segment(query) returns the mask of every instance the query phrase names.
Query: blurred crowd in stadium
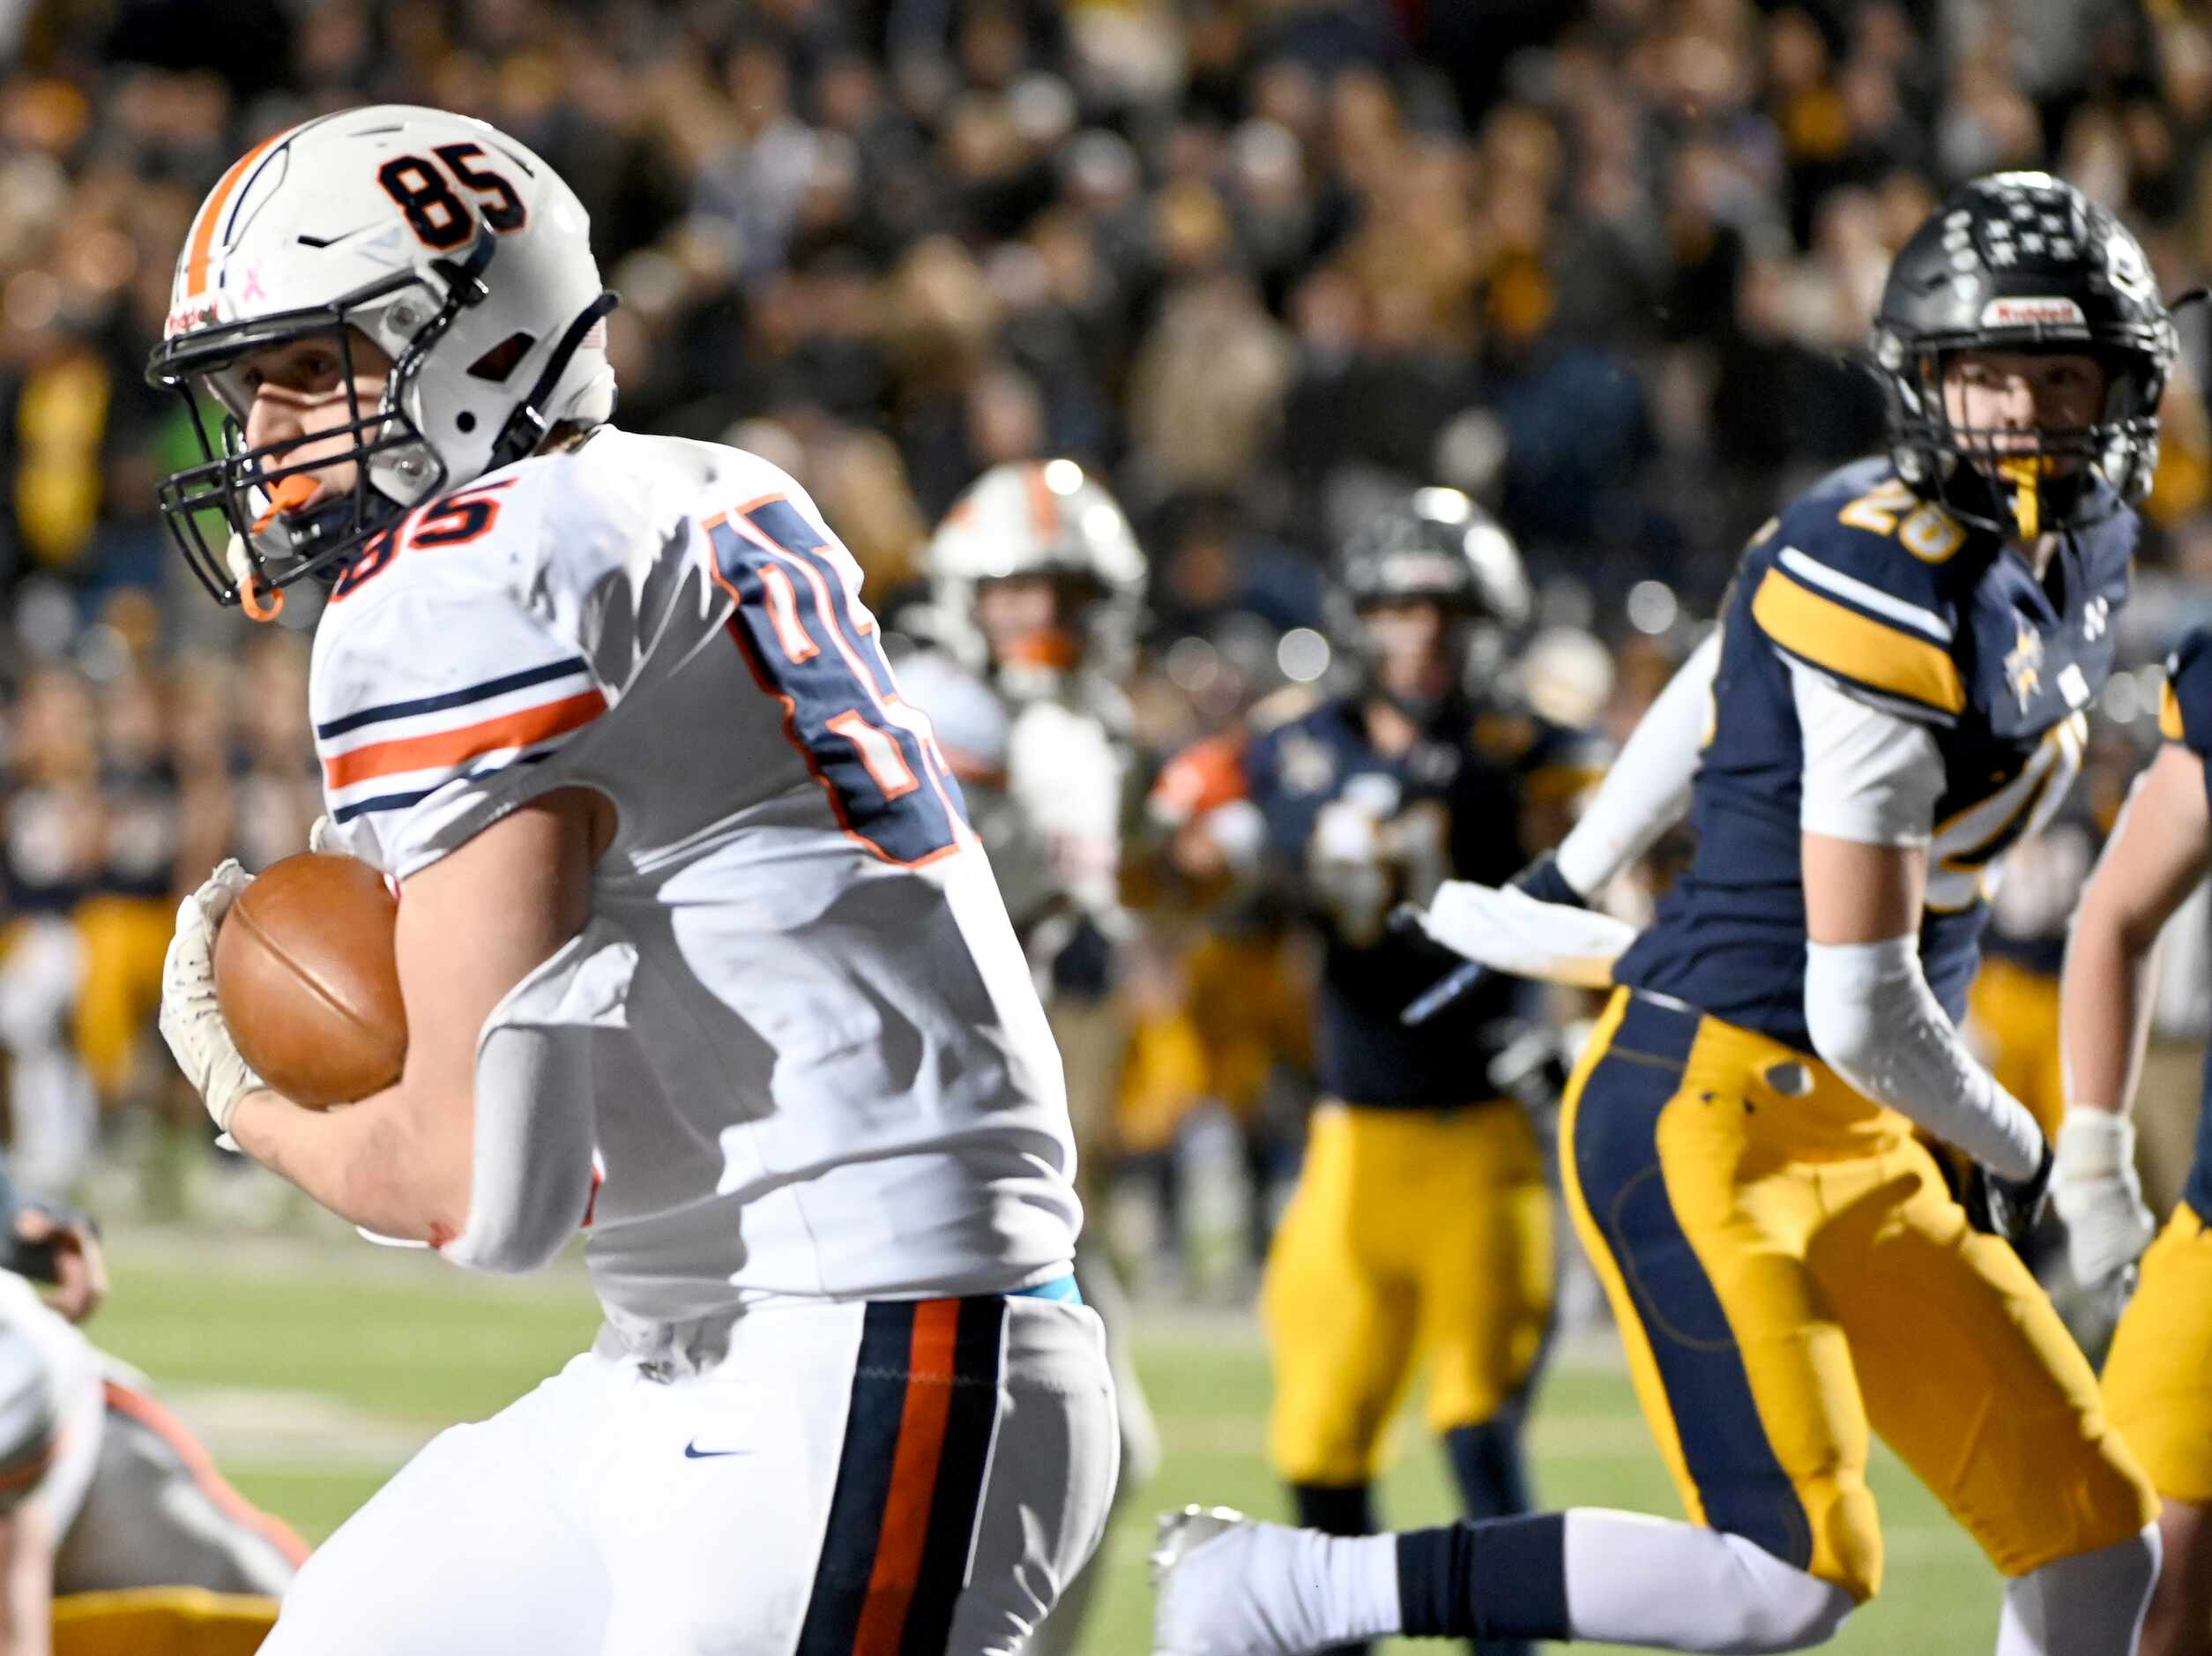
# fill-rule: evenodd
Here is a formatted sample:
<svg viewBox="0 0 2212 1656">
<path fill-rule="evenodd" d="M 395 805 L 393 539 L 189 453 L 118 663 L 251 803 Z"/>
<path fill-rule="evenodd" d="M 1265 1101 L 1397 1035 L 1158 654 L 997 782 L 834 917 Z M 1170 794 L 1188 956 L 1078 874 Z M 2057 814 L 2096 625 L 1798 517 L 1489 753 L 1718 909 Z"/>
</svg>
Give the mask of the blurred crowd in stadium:
<svg viewBox="0 0 2212 1656">
<path fill-rule="evenodd" d="M 161 1117 L 174 1084 L 151 1026 L 175 898 L 227 852 L 257 867 L 299 846 L 318 805 L 302 697 L 309 603 L 263 630 L 205 604 L 161 539 L 153 486 L 195 443 L 182 410 L 141 379 L 168 306 L 171 257 L 216 175 L 251 142 L 309 114 L 373 100 L 416 101 L 480 115 L 534 147 L 577 188 L 621 309 L 610 324 L 623 425 L 755 449 L 804 481 L 861 562 L 879 608 L 912 588 L 929 531 L 964 485 L 994 462 L 1066 455 L 1113 485 L 1151 560 L 1149 614 L 1128 686 L 1152 761 L 1231 721 L 1266 692 L 1329 671 L 1322 578 L 1329 550 L 1380 502 L 1438 482 L 1486 502 L 1522 543 L 1539 594 L 1521 677 L 1538 711 L 1620 735 L 1710 613 L 1741 541 L 1791 488 L 1880 441 L 1880 399 L 1851 362 L 1893 250 L 1952 182 L 2000 167 L 2052 167 L 2127 218 L 2171 295 L 2212 280 L 2212 25 L 2177 0 L 1837 0 L 1773 6 L 1732 0 L 18 0 L 0 5 L 0 642 L 5 914 L 0 1004 L 18 1177 L 35 1190 L 83 1178 L 99 1133 Z M 1249 1234 L 1296 1137 L 1302 1018 L 1292 944 L 1280 1004 L 1238 991 L 1216 1018 L 1188 966 L 1218 927 L 1160 923 L 1126 953 L 1120 1151 L 1174 1212 L 1176 1146 L 1194 1119 L 1232 1120 L 1255 1189 Z M 2104 757 L 2077 813 L 2094 834 L 2149 739 L 2156 657 L 2211 604 L 2212 446 L 2199 394 L 2212 344 L 2204 309 L 2187 310 L 2127 659 L 2104 702 Z M 2013 923 L 2044 972 L 2087 854 L 2022 876 Z M 2202 971 L 2182 970 L 2172 998 L 2185 1029 Z"/>
</svg>

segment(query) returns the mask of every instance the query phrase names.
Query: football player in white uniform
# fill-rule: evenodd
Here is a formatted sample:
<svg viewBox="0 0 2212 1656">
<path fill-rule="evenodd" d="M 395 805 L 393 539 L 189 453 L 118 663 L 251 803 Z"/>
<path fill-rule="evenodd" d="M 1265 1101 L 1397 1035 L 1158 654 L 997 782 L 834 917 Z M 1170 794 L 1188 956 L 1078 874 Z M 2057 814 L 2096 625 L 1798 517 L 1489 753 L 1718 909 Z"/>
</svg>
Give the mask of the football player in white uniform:
<svg viewBox="0 0 2212 1656">
<path fill-rule="evenodd" d="M 537 156 L 488 125 L 432 110 L 388 105 L 311 120 L 256 147 L 217 184 L 190 233 L 153 378 L 227 415 L 225 447 L 163 486 L 170 527 L 217 596 L 265 614 L 302 576 L 336 577 L 316 640 L 309 696 L 335 841 L 399 883 L 397 953 L 410 1042 L 401 1080 L 350 1108 L 310 1113 L 263 1086 L 232 1044 L 211 991 L 210 940 L 246 876 L 227 867 L 182 906 L 165 981 L 163 1031 L 216 1120 L 244 1149 L 354 1222 L 486 1271 L 535 1269 L 590 1215 L 589 1267 L 607 1320 L 595 1347 L 492 1421 L 443 1434 L 317 1553 L 295 1583 L 266 1656 L 461 1652 L 1008 1652 L 1019 1647 L 1098 1543 L 1115 1481 L 1113 1404 L 1100 1328 L 1070 1278 L 1079 1212 L 1060 1064 L 1023 956 L 927 721 L 899 695 L 849 556 L 797 483 L 756 455 L 614 429 L 602 293 L 580 204 Z"/>
<path fill-rule="evenodd" d="M 288 1526 L 257 1511 L 222 1479 L 206 1451 L 152 1393 L 143 1376 L 93 1346 L 12 1270 L 0 1270 L 0 1656 L 123 1656 L 147 1651 L 242 1650 L 272 1624 L 277 1602 L 308 1550 Z"/>
<path fill-rule="evenodd" d="M 1131 711 L 1123 692 L 1146 575 L 1145 559 L 1124 515 L 1107 490 L 1070 459 L 998 465 L 975 481 L 950 510 L 927 549 L 931 601 L 909 626 L 936 646 L 901 663 L 904 692 L 926 712 L 957 777 L 1046 1007 L 1064 1063 L 1080 1167 L 1105 1167 L 1127 1027 L 1112 997 L 1112 951 L 1129 924 L 1118 889 L 1123 826 L 1131 813 L 1136 768 Z M 1088 1239 L 1078 1249 L 1076 1274 L 1085 1301 L 1106 1321 L 1120 1413 L 1121 1497 L 1148 1479 L 1158 1462 L 1158 1439 L 1126 1344 L 1126 1298 L 1102 1248 Z M 1032 1656 L 1056 1656 L 1073 1648 L 1099 1572 L 1086 1570 L 1030 1646 Z M 1089 1205 L 1102 1208 L 1106 1190 L 1095 1182 L 1084 1190 Z"/>
</svg>

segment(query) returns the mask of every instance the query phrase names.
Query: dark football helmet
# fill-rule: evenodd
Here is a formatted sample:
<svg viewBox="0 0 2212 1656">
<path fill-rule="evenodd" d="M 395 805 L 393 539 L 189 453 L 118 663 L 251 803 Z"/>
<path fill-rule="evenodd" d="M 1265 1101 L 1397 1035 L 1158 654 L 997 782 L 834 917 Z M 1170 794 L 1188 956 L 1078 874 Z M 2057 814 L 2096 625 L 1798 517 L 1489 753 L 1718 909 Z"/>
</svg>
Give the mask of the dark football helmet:
<svg viewBox="0 0 2212 1656">
<path fill-rule="evenodd" d="M 1454 642 L 1462 667 L 1458 691 L 1445 703 L 1402 709 L 1425 727 L 1440 728 L 1482 691 L 1504 666 L 1515 637 L 1528 625 L 1533 608 L 1529 581 L 1517 548 L 1507 532 L 1469 497 L 1455 489 L 1425 488 L 1362 523 L 1339 548 L 1332 568 L 1329 600 L 1331 625 L 1342 641 L 1355 645 L 1364 663 L 1371 656 L 1363 616 L 1377 606 L 1432 600 L 1455 617 Z"/>
<path fill-rule="evenodd" d="M 1985 175 L 1957 189 L 1897 252 L 1888 279 L 1868 345 L 1887 401 L 1890 452 L 1900 476 L 1918 493 L 1965 523 L 2026 539 L 2048 529 L 2079 526 L 2135 504 L 2147 494 L 2157 460 L 2158 405 L 2179 349 L 2175 329 L 2140 244 L 2113 214 L 2062 180 L 2038 172 Z M 1979 351 L 2082 351 L 2098 359 L 2108 378 L 2103 417 L 2081 430 L 2041 430 L 2023 447 L 2019 434 L 1964 427 L 1949 419 L 1941 387 L 1946 363 L 1959 352 Z"/>
</svg>

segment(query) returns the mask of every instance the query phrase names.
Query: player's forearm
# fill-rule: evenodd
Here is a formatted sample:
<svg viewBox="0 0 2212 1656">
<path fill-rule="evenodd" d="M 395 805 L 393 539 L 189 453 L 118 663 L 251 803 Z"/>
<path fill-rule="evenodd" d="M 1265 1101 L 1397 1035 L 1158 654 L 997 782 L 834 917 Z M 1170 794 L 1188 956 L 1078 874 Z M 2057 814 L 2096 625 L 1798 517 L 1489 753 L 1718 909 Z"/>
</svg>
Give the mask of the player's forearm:
<svg viewBox="0 0 2212 1656">
<path fill-rule="evenodd" d="M 2061 1028 L 2067 1103 L 2124 1115 L 2131 1107 L 2149 1035 L 2156 965 L 2156 934 L 2149 938 L 2131 937 L 2120 916 L 2092 898 L 2080 914 L 2069 937 L 2061 983 Z"/>
<path fill-rule="evenodd" d="M 2044 1152 L 2044 1135 L 2030 1112 L 1970 1053 L 1925 981 L 1915 937 L 1904 936 L 1863 944 L 1808 944 L 1805 996 L 1809 1030 L 1818 1054 L 1859 1092 L 1888 1107 L 2006 1179 L 2024 1180 L 2035 1173 Z"/>
<path fill-rule="evenodd" d="M 51 1656 L 50 1622 L 55 1548 L 50 1522 L 42 1496 L 35 1493 L 0 1519 L 0 1656 Z"/>
<path fill-rule="evenodd" d="M 440 1245 L 462 1232 L 468 1216 L 472 1151 L 468 1103 L 460 1100 L 445 1110 L 421 1107 L 407 1096 L 405 1082 L 354 1105 L 322 1111 L 305 1109 L 264 1088 L 242 1099 L 230 1130 L 242 1148 L 342 1218 L 384 1236 Z"/>
<path fill-rule="evenodd" d="M 2166 925 L 2203 877 L 2212 855 L 2212 817 L 2208 817 L 2202 761 L 2178 743 L 2165 747 L 2139 779 L 2082 899 L 2069 936 L 2061 984 L 2062 1047 L 2067 1103 L 2123 1115 L 2129 1108 L 2148 1038 L 2158 940 Z"/>
</svg>

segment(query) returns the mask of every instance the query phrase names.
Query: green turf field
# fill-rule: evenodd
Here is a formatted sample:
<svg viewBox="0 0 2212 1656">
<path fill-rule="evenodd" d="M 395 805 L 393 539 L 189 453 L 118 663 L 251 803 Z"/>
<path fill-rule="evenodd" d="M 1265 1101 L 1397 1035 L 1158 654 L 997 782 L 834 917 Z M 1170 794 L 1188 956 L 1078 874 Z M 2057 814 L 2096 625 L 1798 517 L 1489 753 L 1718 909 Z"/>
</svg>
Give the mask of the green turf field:
<svg viewBox="0 0 2212 1656">
<path fill-rule="evenodd" d="M 573 1264 L 522 1284 L 469 1278 L 421 1255 L 391 1255 L 364 1245 L 239 1242 L 145 1235 L 116 1242 L 114 1298 L 89 1331 L 102 1346 L 139 1366 L 208 1439 L 227 1473 L 248 1495 L 319 1541 L 441 1425 L 495 1412 L 584 1346 L 596 1324 L 593 1305 Z M 1180 1311 L 1158 1314 L 1139 1329 L 1138 1353 L 1168 1451 L 1162 1477 L 1130 1500 L 1108 1545 L 1112 1575 L 1088 1649 L 1100 1656 L 1143 1656 L 1150 1648 L 1143 1560 L 1154 1510 L 1190 1501 L 1221 1502 L 1280 1517 L 1279 1496 L 1261 1460 L 1265 1364 L 1248 1319 Z M 1893 1461 L 1880 1461 L 1873 1474 L 1888 1537 L 1887 1588 L 1829 1649 L 1843 1652 L 1975 1652 L 1993 1641 L 1998 1580 L 1964 1537 Z M 1600 1341 L 1556 1364 L 1542 1395 L 1532 1430 L 1541 1496 L 1549 1503 L 1605 1503 L 1672 1515 L 1678 1509 L 1608 1344 Z M 1403 1524 L 1442 1520 L 1451 1510 L 1441 1461 L 1417 1441 L 1386 1490 L 1388 1517 Z"/>
</svg>

